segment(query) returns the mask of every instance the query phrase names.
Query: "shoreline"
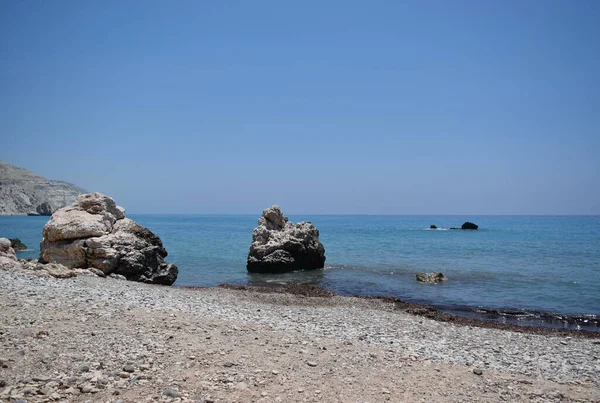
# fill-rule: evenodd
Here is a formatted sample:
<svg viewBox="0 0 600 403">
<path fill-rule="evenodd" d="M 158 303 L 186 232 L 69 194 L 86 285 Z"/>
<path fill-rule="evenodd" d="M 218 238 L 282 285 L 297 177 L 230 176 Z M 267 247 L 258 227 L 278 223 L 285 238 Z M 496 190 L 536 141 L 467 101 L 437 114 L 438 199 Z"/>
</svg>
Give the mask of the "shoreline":
<svg viewBox="0 0 600 403">
<path fill-rule="evenodd" d="M 477 317 L 469 317 L 458 314 L 454 315 L 437 308 L 433 305 L 408 302 L 395 297 L 387 296 L 365 296 L 361 295 L 343 296 L 332 291 L 313 284 L 303 283 L 270 283 L 264 286 L 250 285 L 240 285 L 223 283 L 215 287 L 219 288 L 264 293 L 284 293 L 306 297 L 315 297 L 330 298 L 334 296 L 345 298 L 358 298 L 368 300 L 379 300 L 393 306 L 393 310 L 427 318 L 442 322 L 450 323 L 460 326 L 469 326 L 510 331 L 530 334 L 569 337 L 578 337 L 594 339 L 600 339 L 600 325 L 597 331 L 585 329 L 559 328 L 539 325 L 534 322 L 528 324 L 502 323 L 496 320 L 484 320 Z M 215 288 L 209 287 L 178 286 L 187 289 L 196 289 Z M 497 315 L 501 315 L 503 310 L 495 310 Z"/>
<path fill-rule="evenodd" d="M 342 297 L 318 288 L 297 287 L 289 293 L 218 287 L 189 289 L 146 284 L 87 275 L 64 279 L 34 276 L 20 271 L 0 270 L 0 384 L 0 401 L 20 399 L 30 402 L 68 401 L 73 402 L 207 401 L 270 402 L 293 401 L 467 401 L 595 401 L 600 399 L 600 340 L 556 334 L 541 335 L 438 321 L 401 310 L 385 299 Z"/>
</svg>

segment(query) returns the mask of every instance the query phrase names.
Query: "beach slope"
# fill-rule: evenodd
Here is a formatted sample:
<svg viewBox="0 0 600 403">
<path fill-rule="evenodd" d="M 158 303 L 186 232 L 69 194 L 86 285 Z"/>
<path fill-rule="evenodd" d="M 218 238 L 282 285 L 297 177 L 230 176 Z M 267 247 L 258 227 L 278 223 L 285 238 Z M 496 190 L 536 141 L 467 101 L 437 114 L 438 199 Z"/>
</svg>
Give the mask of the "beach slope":
<svg viewBox="0 0 600 403">
<path fill-rule="evenodd" d="M 269 294 L 219 288 L 195 289 L 157 286 L 96 277 L 79 277 L 62 280 L 28 275 L 20 271 L 0 270 L 0 401 L 127 402 L 162 401 L 223 402 L 305 402 L 456 401 L 599 401 L 600 339 L 537 335 L 444 323 L 393 310 L 393 305 L 384 301 L 342 297 L 307 297 L 285 294 Z"/>
</svg>

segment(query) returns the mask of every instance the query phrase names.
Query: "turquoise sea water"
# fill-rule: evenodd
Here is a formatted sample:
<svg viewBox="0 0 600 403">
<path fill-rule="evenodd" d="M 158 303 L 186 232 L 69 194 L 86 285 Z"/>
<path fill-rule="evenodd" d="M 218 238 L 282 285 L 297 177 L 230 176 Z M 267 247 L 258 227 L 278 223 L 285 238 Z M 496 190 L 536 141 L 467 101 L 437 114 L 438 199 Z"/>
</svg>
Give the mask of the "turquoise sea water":
<svg viewBox="0 0 600 403">
<path fill-rule="evenodd" d="M 295 281 L 312 282 L 345 295 L 380 295 L 395 296 L 408 301 L 430 303 L 451 311 L 469 307 L 550 312 L 574 315 L 600 315 L 600 216 L 298 216 L 289 216 L 292 221 L 309 220 L 319 228 L 327 259 L 325 270 L 277 275 L 247 274 L 245 261 L 258 215 L 128 215 L 133 219 L 159 235 L 169 253 L 167 260 L 177 264 L 180 270 L 176 286 L 214 286 L 222 283 L 255 284 L 277 281 Z M 19 237 L 32 250 L 19 253 L 20 257 L 37 257 L 41 231 L 47 217 L 0 217 L 0 236 Z M 415 272 L 442 271 L 448 278 L 448 282 L 438 285 L 422 284 L 415 281 Z M 476 231 L 428 230 L 432 223 L 440 228 L 459 227 L 465 221 L 473 221 L 481 227 Z"/>
</svg>

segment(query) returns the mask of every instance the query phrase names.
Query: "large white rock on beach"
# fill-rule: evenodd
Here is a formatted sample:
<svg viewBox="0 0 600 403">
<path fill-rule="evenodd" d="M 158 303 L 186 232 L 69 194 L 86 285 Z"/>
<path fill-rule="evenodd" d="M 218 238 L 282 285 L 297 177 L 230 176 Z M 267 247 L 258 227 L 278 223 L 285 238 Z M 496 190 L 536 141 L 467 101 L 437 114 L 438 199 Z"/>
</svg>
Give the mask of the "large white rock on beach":
<svg viewBox="0 0 600 403">
<path fill-rule="evenodd" d="M 265 273 L 279 273 L 298 270 L 310 270 L 323 268 L 325 261 L 325 250 L 319 239 L 319 231 L 311 222 L 301 222 L 294 224 L 283 214 L 279 206 L 275 205 L 264 210 L 258 221 L 258 225 L 253 232 L 253 239 L 247 259 L 247 268 L 248 272 Z"/>
<path fill-rule="evenodd" d="M 159 237 L 146 228 L 125 217 L 125 210 L 117 205 L 113 199 L 100 193 L 80 195 L 74 203 L 55 212 L 45 226 L 42 233 L 43 237 L 40 247 L 40 258 L 42 262 L 59 263 L 71 269 L 76 268 L 85 269 L 90 268 L 99 269 L 105 274 L 121 274 L 129 280 L 168 285 L 174 283 L 179 272 L 176 265 L 163 261 L 167 254 Z"/>
</svg>

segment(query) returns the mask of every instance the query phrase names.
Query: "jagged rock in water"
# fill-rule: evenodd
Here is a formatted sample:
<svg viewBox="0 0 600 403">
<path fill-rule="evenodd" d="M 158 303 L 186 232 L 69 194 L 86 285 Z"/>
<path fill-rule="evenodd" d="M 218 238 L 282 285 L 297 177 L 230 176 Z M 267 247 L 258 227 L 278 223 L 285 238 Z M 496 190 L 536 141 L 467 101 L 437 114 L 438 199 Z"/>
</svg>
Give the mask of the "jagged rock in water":
<svg viewBox="0 0 600 403">
<path fill-rule="evenodd" d="M 430 273 L 417 273 L 416 276 L 417 281 L 421 282 L 434 283 L 438 283 L 446 281 L 448 279 L 440 272 L 434 272 Z"/>
<path fill-rule="evenodd" d="M 19 238 L 12 238 L 14 239 L 9 239 L 11 246 L 15 251 L 20 251 L 28 249 L 26 248 L 28 247 L 24 244 L 22 242 Z"/>
<path fill-rule="evenodd" d="M 462 224 L 461 229 L 466 230 L 477 230 L 479 226 L 471 222 L 466 222 Z"/>
<path fill-rule="evenodd" d="M 248 272 L 265 273 L 279 273 L 300 270 L 310 270 L 323 268 L 325 261 L 325 250 L 319 239 L 319 231 L 309 222 L 292 223 L 283 214 L 279 206 L 275 205 L 264 210 L 258 221 L 258 225 L 253 232 L 253 239 L 247 259 L 247 268 Z"/>
<path fill-rule="evenodd" d="M 85 190 L 71 184 L 65 182 L 49 180 L 24 169 L 1 162 L 0 163 L 0 215 L 50 215 L 59 208 L 67 205 L 73 202 L 79 194 L 86 193 Z"/>
<path fill-rule="evenodd" d="M 111 197 L 98 193 L 80 195 L 76 202 L 55 212 L 43 229 L 43 237 L 40 247 L 40 261 L 59 263 L 69 268 L 94 268 L 102 271 L 105 275 L 116 274 L 122 275 L 129 280 L 168 285 L 174 283 L 178 274 L 177 265 L 163 261 L 167 254 L 159 237 L 146 228 L 125 217 L 125 210 L 117 205 Z"/>
</svg>

